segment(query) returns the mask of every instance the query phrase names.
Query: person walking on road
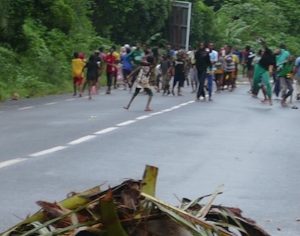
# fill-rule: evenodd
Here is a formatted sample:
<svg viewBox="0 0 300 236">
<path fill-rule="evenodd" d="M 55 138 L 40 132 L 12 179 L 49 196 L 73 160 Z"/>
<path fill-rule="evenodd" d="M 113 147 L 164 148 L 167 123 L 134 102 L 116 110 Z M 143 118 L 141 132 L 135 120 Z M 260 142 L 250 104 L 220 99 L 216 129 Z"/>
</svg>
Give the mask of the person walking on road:
<svg viewBox="0 0 300 236">
<path fill-rule="evenodd" d="M 98 79 L 99 73 L 99 66 L 97 58 L 95 54 L 94 54 L 90 56 L 88 61 L 83 69 L 87 68 L 87 74 L 88 92 L 88 97 L 90 101 L 92 98 L 92 88 L 97 85 L 96 84 Z"/>
<path fill-rule="evenodd" d="M 235 87 L 235 80 L 237 64 L 237 56 L 233 54 L 231 46 L 226 46 L 225 50 L 224 63 L 224 78 L 223 82 L 228 86 L 229 91 L 233 91 Z"/>
<path fill-rule="evenodd" d="M 172 89 L 172 95 L 175 96 L 175 94 L 174 90 L 177 84 L 177 94 L 178 96 L 182 96 L 181 91 L 182 86 L 183 88 L 185 77 L 185 66 L 184 57 L 184 53 L 183 51 L 179 51 L 177 54 L 177 57 L 173 64 L 174 68 L 174 77 Z"/>
<path fill-rule="evenodd" d="M 148 96 L 148 100 L 146 106 L 145 111 L 152 111 L 152 108 L 151 110 L 150 105 L 153 95 L 149 81 L 150 79 L 151 73 L 153 73 L 154 59 L 152 56 L 148 56 L 146 59 L 146 61 L 142 61 L 140 64 L 140 67 L 136 81 L 136 86 L 135 91 L 129 102 L 127 106 L 124 107 L 124 109 L 129 109 L 132 103 L 135 98 L 140 92 L 142 89 L 146 92 Z"/>
<path fill-rule="evenodd" d="M 127 47 L 125 50 L 126 50 L 126 54 L 125 52 L 122 56 L 121 54 L 121 59 L 123 76 L 124 90 L 128 89 L 127 88 L 128 82 L 128 77 L 132 71 L 133 70 L 133 66 L 129 57 L 129 55 L 131 51 L 131 49 Z"/>
<path fill-rule="evenodd" d="M 77 96 L 77 92 L 78 90 L 80 94 L 79 94 L 81 97 L 81 86 L 84 79 L 83 73 L 83 69 L 85 65 L 84 59 L 81 59 L 79 54 L 78 52 L 74 52 L 74 57 L 72 60 L 72 68 L 73 86 L 73 96 Z"/>
<path fill-rule="evenodd" d="M 171 66 L 171 63 L 169 59 L 165 54 L 164 56 L 163 54 L 162 59 L 160 66 L 162 75 L 162 83 L 163 95 L 169 95 L 170 93 L 170 78 L 169 73 L 168 73 Z"/>
<path fill-rule="evenodd" d="M 106 94 L 110 94 L 111 92 L 112 83 L 116 80 L 115 79 L 117 71 L 117 65 L 116 67 L 117 60 L 116 55 L 115 57 L 114 52 L 115 48 L 113 46 L 110 50 L 110 53 L 106 56 L 105 61 L 107 64 L 106 68 L 107 82 L 107 89 Z"/>
<path fill-rule="evenodd" d="M 252 87 L 253 77 L 254 69 L 253 60 L 255 57 L 255 53 L 252 51 L 250 46 L 246 46 L 245 48 L 244 55 L 244 65 L 247 70 L 247 77 L 250 84 L 250 88 L 249 93 L 253 92 L 252 91 Z"/>
<path fill-rule="evenodd" d="M 273 75 L 274 81 L 274 87 L 273 91 L 277 98 L 279 97 L 281 89 L 280 81 L 281 81 L 278 75 L 279 75 L 282 69 L 284 64 L 287 62 L 290 55 L 290 52 L 286 50 L 286 46 L 283 44 L 281 44 L 278 49 L 276 49 L 274 54 L 276 55 L 276 71 L 274 71 L 274 77 Z"/>
<path fill-rule="evenodd" d="M 282 106 L 284 107 L 288 106 L 287 105 L 286 101 L 288 97 L 292 96 L 293 92 L 293 81 L 294 63 L 294 58 L 293 56 L 289 56 L 289 57 L 285 63 L 283 64 L 281 69 L 279 73 L 278 74 L 278 79 L 280 79 L 281 91 L 282 98 L 281 103 Z"/>
<path fill-rule="evenodd" d="M 273 70 L 276 64 L 276 59 L 271 50 L 267 46 L 263 41 L 262 43 L 264 48 L 262 56 L 255 68 L 253 82 L 253 89 L 252 93 L 253 97 L 257 97 L 261 84 L 263 87 L 263 92 L 265 88 L 266 90 L 266 98 L 261 102 L 269 102 L 270 105 L 272 105 L 272 90 L 270 82 L 270 75 L 274 74 L 273 73 Z"/>
<path fill-rule="evenodd" d="M 199 48 L 196 52 L 195 55 L 196 66 L 198 74 L 198 87 L 196 99 L 199 101 L 201 96 L 202 97 L 205 99 L 205 90 L 204 92 L 205 81 L 207 74 L 207 69 L 210 68 L 210 71 L 212 67 L 209 55 L 209 50 L 206 50 L 204 43 L 200 43 Z"/>
</svg>

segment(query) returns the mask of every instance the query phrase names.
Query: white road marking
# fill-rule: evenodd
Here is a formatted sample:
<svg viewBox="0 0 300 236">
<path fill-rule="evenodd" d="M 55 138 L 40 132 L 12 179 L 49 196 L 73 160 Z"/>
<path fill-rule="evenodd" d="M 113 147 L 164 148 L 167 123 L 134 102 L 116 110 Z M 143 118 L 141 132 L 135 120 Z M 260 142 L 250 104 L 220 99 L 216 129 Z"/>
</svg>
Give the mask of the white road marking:
<svg viewBox="0 0 300 236">
<path fill-rule="evenodd" d="M 136 122 L 136 120 L 129 120 L 124 122 L 123 122 L 116 125 L 117 126 L 126 126 Z"/>
<path fill-rule="evenodd" d="M 178 106 L 182 106 L 180 107 L 188 105 L 190 104 L 187 102 L 185 103 L 183 103 Z"/>
<path fill-rule="evenodd" d="M 185 106 L 190 104 L 188 103 L 185 103 L 181 104 L 181 106 Z"/>
<path fill-rule="evenodd" d="M 161 111 L 163 112 L 163 113 L 172 111 L 172 109 L 165 109 Z"/>
<path fill-rule="evenodd" d="M 152 116 L 159 115 L 165 113 L 162 111 L 158 111 L 160 112 L 151 113 L 150 116 Z"/>
<path fill-rule="evenodd" d="M 83 137 L 82 137 L 78 139 L 72 141 L 67 144 L 72 145 L 74 145 L 79 144 L 85 142 L 94 138 L 96 138 L 96 136 L 94 135 L 88 135 Z"/>
<path fill-rule="evenodd" d="M 100 135 L 98 134 L 103 134 L 111 132 L 119 128 L 117 127 L 108 127 L 110 128 L 106 128 L 102 130 L 96 132 L 93 134 Z"/>
<path fill-rule="evenodd" d="M 19 110 L 26 110 L 34 108 L 33 106 L 26 106 L 28 107 L 23 107 L 17 109 Z"/>
<path fill-rule="evenodd" d="M 180 108 L 182 106 L 178 105 L 176 106 L 174 106 L 170 109 L 175 109 L 173 110 Z"/>
<path fill-rule="evenodd" d="M 76 99 L 74 98 L 68 98 L 70 99 L 65 99 L 65 101 L 70 102 L 70 101 L 74 101 Z"/>
<path fill-rule="evenodd" d="M 118 127 L 109 127 L 101 130 L 94 133 L 94 135 L 88 135 L 72 141 L 67 144 L 70 145 L 74 145 L 82 143 L 88 141 L 97 137 L 96 135 L 108 133 L 113 131 L 119 128 L 120 127 L 129 125 L 138 121 L 139 120 L 141 120 L 149 118 L 153 116 L 158 115 L 175 110 L 183 106 L 185 106 L 195 102 L 196 101 L 188 101 L 190 102 L 183 103 L 161 111 L 137 117 L 135 120 L 130 120 L 117 124 Z M 58 146 L 52 148 L 35 153 L 29 155 L 29 157 L 36 157 L 56 152 L 68 148 L 67 146 Z M 28 158 L 17 158 L 15 159 L 9 160 L 1 162 L 0 163 L 0 168 L 3 168 L 9 166 L 28 160 Z M 24 107 L 18 109 L 20 110 L 25 110 L 30 109 L 35 107 L 32 106 L 27 106 L 29 107 Z M 58 102 L 53 102 L 49 103 L 44 104 L 46 105 L 53 105 L 57 103 Z M 69 99 L 65 99 L 65 101 L 71 101 L 75 100 L 75 98 L 71 98 Z M 1 113 L 4 111 L 0 111 Z"/>
<path fill-rule="evenodd" d="M 142 115 L 144 116 L 140 116 L 135 119 L 137 120 L 141 120 L 146 119 L 152 116 L 148 115 Z"/>
<path fill-rule="evenodd" d="M 1 162 L 0 163 L 0 168 L 2 168 L 10 166 L 24 161 L 28 159 L 26 158 L 18 158 L 14 159 Z"/>
<path fill-rule="evenodd" d="M 57 104 L 57 102 L 52 102 L 44 104 L 44 105 L 48 105 L 46 106 Z"/>
<path fill-rule="evenodd" d="M 31 157 L 36 157 L 52 153 L 62 150 L 68 147 L 64 146 L 58 146 L 56 147 L 55 147 L 45 150 L 35 153 L 28 155 Z"/>
</svg>

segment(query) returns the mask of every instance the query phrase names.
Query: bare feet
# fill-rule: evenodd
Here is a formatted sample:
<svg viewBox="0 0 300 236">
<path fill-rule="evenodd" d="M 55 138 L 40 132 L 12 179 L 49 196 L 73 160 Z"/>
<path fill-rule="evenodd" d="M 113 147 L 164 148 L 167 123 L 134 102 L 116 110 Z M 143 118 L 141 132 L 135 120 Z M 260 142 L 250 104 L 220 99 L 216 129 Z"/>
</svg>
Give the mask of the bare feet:
<svg viewBox="0 0 300 236">
<path fill-rule="evenodd" d="M 281 106 L 283 107 L 287 107 L 288 105 L 285 100 L 281 100 Z"/>
<path fill-rule="evenodd" d="M 269 105 L 272 106 L 273 105 L 272 100 L 273 99 L 269 99 Z"/>
<path fill-rule="evenodd" d="M 268 102 L 271 107 L 273 105 L 272 100 L 273 99 L 264 99 L 260 101 L 264 104 L 268 104 Z"/>
<path fill-rule="evenodd" d="M 122 107 L 127 110 L 130 108 L 127 106 Z"/>
<path fill-rule="evenodd" d="M 153 110 L 151 108 L 147 108 L 143 111 L 150 112 Z"/>
<path fill-rule="evenodd" d="M 268 99 L 259 100 L 262 102 L 260 103 L 264 103 L 264 104 L 268 102 Z"/>
</svg>

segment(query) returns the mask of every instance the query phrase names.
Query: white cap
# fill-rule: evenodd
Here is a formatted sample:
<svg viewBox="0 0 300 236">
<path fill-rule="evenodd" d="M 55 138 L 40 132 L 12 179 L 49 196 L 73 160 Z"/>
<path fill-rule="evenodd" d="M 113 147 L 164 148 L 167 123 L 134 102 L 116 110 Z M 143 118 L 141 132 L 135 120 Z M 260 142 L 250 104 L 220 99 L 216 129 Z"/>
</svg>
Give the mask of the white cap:
<svg viewBox="0 0 300 236">
<path fill-rule="evenodd" d="M 126 48 L 130 48 L 130 45 L 129 44 L 125 44 L 124 47 Z"/>
</svg>

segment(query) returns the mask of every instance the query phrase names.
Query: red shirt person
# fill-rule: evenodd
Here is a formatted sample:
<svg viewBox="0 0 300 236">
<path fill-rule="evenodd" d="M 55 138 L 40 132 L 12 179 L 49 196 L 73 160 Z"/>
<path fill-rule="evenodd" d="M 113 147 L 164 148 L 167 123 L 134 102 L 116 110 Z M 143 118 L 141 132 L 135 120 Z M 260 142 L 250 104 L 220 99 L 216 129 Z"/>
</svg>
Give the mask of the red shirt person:
<svg viewBox="0 0 300 236">
<path fill-rule="evenodd" d="M 114 51 L 112 47 L 110 50 L 110 53 L 106 55 L 105 60 L 106 64 L 107 64 L 106 68 L 107 82 L 107 92 L 105 93 L 110 94 L 111 92 L 111 88 L 113 79 L 116 77 L 117 69 L 116 65 L 117 59 L 114 55 L 113 53 Z"/>
</svg>

